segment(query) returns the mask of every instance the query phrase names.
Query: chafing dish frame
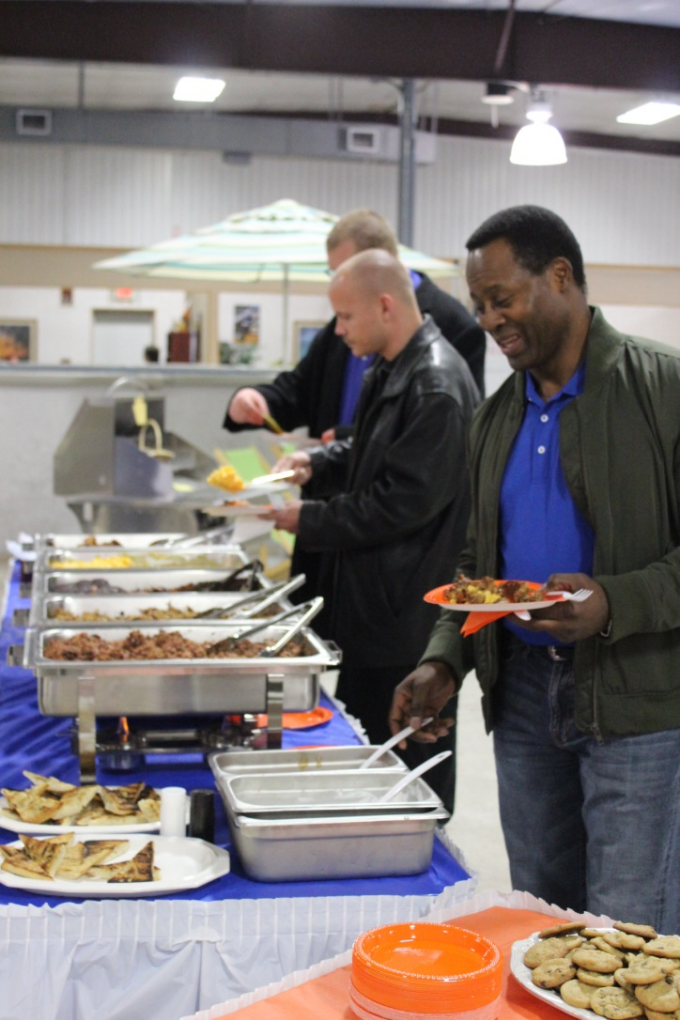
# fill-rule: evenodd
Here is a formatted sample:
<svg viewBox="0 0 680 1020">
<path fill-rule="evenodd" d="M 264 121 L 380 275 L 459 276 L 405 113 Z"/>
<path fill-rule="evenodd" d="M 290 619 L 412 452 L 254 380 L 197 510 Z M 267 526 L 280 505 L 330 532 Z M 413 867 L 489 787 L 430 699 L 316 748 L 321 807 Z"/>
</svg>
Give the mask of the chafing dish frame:
<svg viewBox="0 0 680 1020">
<path fill-rule="evenodd" d="M 269 747 L 281 748 L 283 711 L 309 710 L 318 704 L 319 674 L 340 664 L 342 654 L 332 642 L 324 641 L 306 627 L 299 633 L 315 651 L 311 655 L 292 658 L 218 658 L 158 660 L 118 660 L 93 662 L 52 660 L 43 655 L 44 642 L 53 637 L 69 637 L 82 632 L 82 626 L 27 628 L 23 646 L 10 646 L 7 662 L 33 670 L 37 678 L 39 710 L 46 716 L 74 716 L 77 720 L 81 782 L 95 781 L 96 716 L 253 713 L 268 712 L 267 742 Z M 211 628 L 201 624 L 154 626 L 155 632 L 177 631 L 190 640 L 211 642 L 238 635 L 245 624 L 212 621 Z M 107 627 L 106 638 L 119 641 L 139 627 Z M 278 624 L 263 632 L 263 639 L 277 640 L 289 629 Z M 242 699 L 230 705 L 225 700 L 226 694 Z"/>
</svg>

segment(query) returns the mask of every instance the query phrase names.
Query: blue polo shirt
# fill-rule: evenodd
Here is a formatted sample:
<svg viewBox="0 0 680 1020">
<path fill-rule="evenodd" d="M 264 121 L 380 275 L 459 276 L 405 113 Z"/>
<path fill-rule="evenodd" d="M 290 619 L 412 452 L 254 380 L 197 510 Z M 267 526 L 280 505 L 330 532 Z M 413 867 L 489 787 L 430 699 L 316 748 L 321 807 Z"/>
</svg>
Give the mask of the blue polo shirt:
<svg viewBox="0 0 680 1020">
<path fill-rule="evenodd" d="M 345 365 L 339 417 L 338 424 L 349 425 L 353 422 L 365 372 L 375 360 L 375 356 L 357 357 L 350 352 Z M 415 291 L 423 278 L 413 270 L 408 270 Z"/>
<path fill-rule="evenodd" d="M 584 390 L 585 366 L 583 362 L 562 390 L 545 403 L 540 396 L 531 375 L 526 372 L 526 407 L 524 419 L 506 466 L 500 493 L 500 569 L 502 578 L 545 582 L 551 573 L 561 572 L 593 574 L 594 531 L 574 503 L 566 484 L 559 457 L 559 416 L 564 407 Z M 505 617 L 503 623 L 522 640 L 531 644 L 550 645 L 556 642 L 550 635 L 533 634 L 515 624 L 512 617 Z"/>
</svg>

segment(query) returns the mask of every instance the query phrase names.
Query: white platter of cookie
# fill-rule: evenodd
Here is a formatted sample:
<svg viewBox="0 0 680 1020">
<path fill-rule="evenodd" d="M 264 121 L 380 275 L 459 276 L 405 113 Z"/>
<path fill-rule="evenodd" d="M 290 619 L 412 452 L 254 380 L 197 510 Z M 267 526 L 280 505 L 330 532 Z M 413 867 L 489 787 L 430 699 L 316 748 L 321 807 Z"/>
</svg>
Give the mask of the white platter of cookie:
<svg viewBox="0 0 680 1020">
<path fill-rule="evenodd" d="M 585 1020 L 598 1016 L 619 1020 L 640 1017 L 644 1020 L 680 1020 L 680 935 L 660 936 L 651 926 L 616 921 L 612 928 L 596 928 L 574 921 L 549 927 L 513 944 L 510 965 L 511 973 L 527 991 L 568 1015 Z"/>
</svg>

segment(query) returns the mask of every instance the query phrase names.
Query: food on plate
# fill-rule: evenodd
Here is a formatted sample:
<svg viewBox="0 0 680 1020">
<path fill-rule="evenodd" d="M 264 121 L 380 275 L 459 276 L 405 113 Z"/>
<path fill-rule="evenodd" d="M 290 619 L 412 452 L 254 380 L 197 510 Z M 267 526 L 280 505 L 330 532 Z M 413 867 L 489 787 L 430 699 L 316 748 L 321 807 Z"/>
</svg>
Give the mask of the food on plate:
<svg viewBox="0 0 680 1020">
<path fill-rule="evenodd" d="M 46 881 L 61 880 L 79 881 L 83 879 L 103 880 L 110 883 L 159 881 L 161 876 L 159 869 L 154 866 L 154 845 L 151 840 L 133 857 L 126 861 L 115 861 L 129 850 L 129 841 L 117 839 L 76 841 L 73 833 L 40 838 L 25 835 L 20 836 L 22 848 L 9 845 L 0 845 L 1 869 L 24 878 Z"/>
<path fill-rule="evenodd" d="M 153 634 L 145 634 L 138 630 L 132 630 L 123 640 L 107 640 L 96 634 L 80 633 L 67 638 L 55 637 L 44 641 L 43 657 L 63 661 L 98 661 L 191 659 L 206 658 L 255 658 L 268 648 L 267 642 L 254 642 L 247 639 L 235 640 L 233 646 L 213 650 L 214 641 L 197 642 L 190 640 L 177 631 L 160 632 Z M 304 638 L 292 638 L 279 654 L 280 657 L 293 658 L 313 654 L 313 650 Z"/>
<path fill-rule="evenodd" d="M 450 603 L 464 605 L 487 605 L 499 602 L 520 603 L 545 601 L 544 593 L 531 588 L 527 582 L 508 580 L 495 580 L 486 576 L 480 579 L 475 580 L 465 577 L 460 577 L 444 590 L 444 596 Z"/>
<path fill-rule="evenodd" d="M 207 483 L 215 486 L 228 492 L 237 492 L 243 490 L 245 486 L 243 479 L 233 467 L 227 466 L 221 466 L 210 473 L 206 479 Z"/>
<path fill-rule="evenodd" d="M 640 1017 L 650 1020 L 680 1018 L 680 936 L 659 936 L 651 926 L 616 921 L 613 930 L 592 928 L 573 922 L 551 925 L 542 930 L 524 954 L 523 961 L 531 971 L 531 981 L 540 988 L 554 990 L 568 1005 L 591 1011 L 595 1015 L 617 1020 Z"/>
<path fill-rule="evenodd" d="M 96 784 L 77 786 L 63 782 L 53 777 L 47 777 L 28 771 L 23 772 L 33 785 L 24 791 L 2 788 L 2 792 L 11 809 L 0 808 L 0 827 L 3 817 L 31 824 L 52 824 L 56 826 L 90 826 L 105 827 L 124 824 L 129 825 L 158 821 L 160 817 L 160 798 L 158 792 L 143 782 L 112 788 Z"/>
</svg>

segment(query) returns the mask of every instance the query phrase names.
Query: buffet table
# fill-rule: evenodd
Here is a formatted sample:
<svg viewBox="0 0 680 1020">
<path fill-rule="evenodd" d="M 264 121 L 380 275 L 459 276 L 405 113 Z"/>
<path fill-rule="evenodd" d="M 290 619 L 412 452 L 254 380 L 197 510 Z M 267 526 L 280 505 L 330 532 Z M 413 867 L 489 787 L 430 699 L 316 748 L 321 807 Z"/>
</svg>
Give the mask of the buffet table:
<svg viewBox="0 0 680 1020">
<path fill-rule="evenodd" d="M 347 950 L 360 932 L 377 925 L 420 918 L 435 906 L 445 908 L 468 896 L 477 883 L 445 836 L 437 834 L 430 870 L 412 877 L 266 884 L 249 880 L 234 853 L 229 874 L 201 888 L 156 899 L 66 900 L 0 887 L 0 1020 L 15 1020 L 18 1015 L 35 1015 L 44 1020 L 123 1020 L 171 1020 L 237 996 Z M 12 625 L 13 609 L 29 604 L 19 596 L 19 569 L 15 567 L 5 592 L 0 639 L 0 786 L 24 786 L 23 769 L 78 782 L 78 766 L 70 744 L 70 719 L 43 717 L 38 711 L 35 678 L 28 670 L 4 665 L 8 646 L 21 643 L 23 632 Z M 111 785 L 145 779 L 152 786 L 179 785 L 188 789 L 214 787 L 214 779 L 201 754 L 150 757 L 141 770 L 122 773 L 98 770 L 98 780 Z M 359 730 L 332 699 L 323 694 L 321 704 L 334 712 L 330 722 L 312 729 L 284 732 L 284 746 L 363 743 Z M 216 795 L 216 843 L 229 847 L 228 830 L 221 802 Z M 0 829 L 2 842 L 14 841 L 16 835 Z"/>
<path fill-rule="evenodd" d="M 611 919 L 597 917 L 551 906 L 527 893 L 515 892 L 509 894 L 487 891 L 442 909 L 435 909 L 423 920 L 438 924 L 449 923 L 479 934 L 492 941 L 501 951 L 504 965 L 500 1008 L 497 1015 L 502 1020 L 563 1020 L 565 1014 L 559 1007 L 561 1001 L 555 992 L 538 992 L 528 983 L 517 981 L 513 975 L 519 954 L 513 959 L 513 944 L 527 939 L 530 935 L 555 922 L 582 920 L 586 925 L 611 926 Z M 351 974 L 351 949 L 334 958 L 312 966 L 306 971 L 246 994 L 238 999 L 217 1004 L 181 1020 L 223 1020 L 227 1015 L 236 1020 L 305 1020 L 322 1017 L 326 1020 L 357 1020 L 349 1005 L 349 986 Z M 547 1001 L 554 994 L 555 1006 Z"/>
</svg>

